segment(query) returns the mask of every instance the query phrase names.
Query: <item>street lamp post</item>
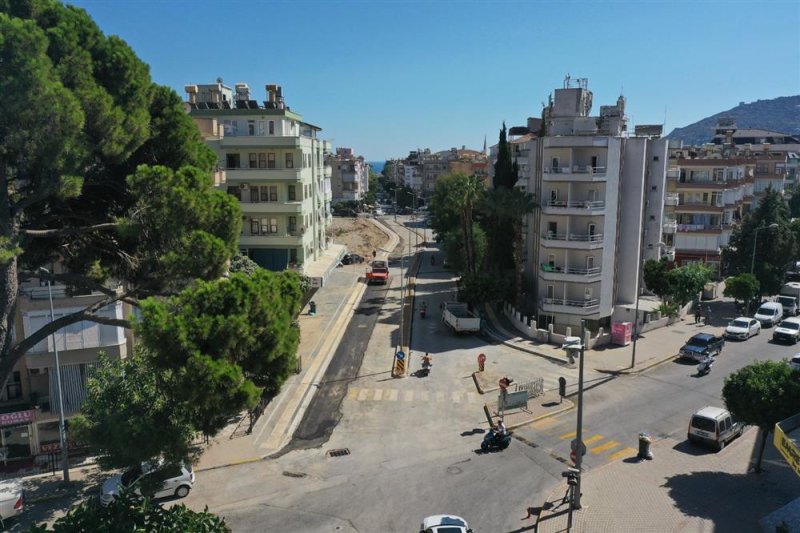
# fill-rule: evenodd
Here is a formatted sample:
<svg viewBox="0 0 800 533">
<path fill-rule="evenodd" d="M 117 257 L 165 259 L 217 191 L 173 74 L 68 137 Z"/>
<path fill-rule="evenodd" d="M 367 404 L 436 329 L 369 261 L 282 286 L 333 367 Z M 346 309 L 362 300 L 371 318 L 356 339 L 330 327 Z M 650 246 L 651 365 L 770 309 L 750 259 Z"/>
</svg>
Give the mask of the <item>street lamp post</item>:
<svg viewBox="0 0 800 533">
<path fill-rule="evenodd" d="M 571 504 L 573 509 L 577 510 L 581 508 L 581 480 L 582 476 L 581 468 L 584 449 L 582 438 L 583 395 L 584 375 L 585 344 L 586 336 L 586 321 L 581 319 L 581 334 L 579 364 L 578 391 L 577 422 L 576 438 L 575 461 L 577 471 L 577 483 Z"/>
<path fill-rule="evenodd" d="M 59 357 L 55 332 L 53 331 L 52 336 L 54 356 L 55 372 L 56 376 L 59 414 L 59 432 L 61 453 L 61 457 L 63 472 L 63 480 L 66 484 L 70 481 L 69 476 L 69 465 L 63 402 L 63 398 Z M 51 322 L 55 322 L 54 311 L 50 274 L 46 268 L 40 267 L 39 271 L 48 275 L 48 290 Z"/>
<path fill-rule="evenodd" d="M 755 261 L 757 246 L 757 240 L 758 232 L 763 229 L 774 229 L 779 227 L 777 223 L 773 223 L 768 226 L 763 226 L 755 228 L 754 235 L 754 244 L 751 262 L 750 275 L 753 276 L 754 274 L 754 269 Z M 748 299 L 747 306 L 747 313 L 749 316 L 750 310 L 750 305 L 751 303 Z"/>
</svg>

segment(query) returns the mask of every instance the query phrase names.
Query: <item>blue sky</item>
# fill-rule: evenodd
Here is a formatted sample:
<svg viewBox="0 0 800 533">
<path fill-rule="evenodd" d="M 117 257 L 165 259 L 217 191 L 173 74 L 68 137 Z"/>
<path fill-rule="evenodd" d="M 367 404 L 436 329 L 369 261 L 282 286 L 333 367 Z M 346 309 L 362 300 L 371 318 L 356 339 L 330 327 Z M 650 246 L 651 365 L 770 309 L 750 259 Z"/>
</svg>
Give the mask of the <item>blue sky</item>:
<svg viewBox="0 0 800 533">
<path fill-rule="evenodd" d="M 77 0 L 69 3 L 85 8 L 105 33 L 120 35 L 150 67 L 154 81 L 172 87 L 185 99 L 184 84 L 213 82 L 219 75 L 227 84 L 248 83 L 257 100 L 265 100 L 264 84 L 282 84 L 286 103 L 310 122 L 323 128 L 323 136 L 337 146 L 348 146 L 371 161 L 405 156 L 409 150 L 428 147 L 435 151 L 457 146 L 481 149 L 485 134 L 490 145 L 496 143 L 501 124 L 524 125 L 527 116 L 539 116 L 550 91 L 562 86 L 565 75 L 589 78 L 596 114 L 600 105 L 613 104 L 621 91 L 627 99 L 627 113 L 634 124 L 663 123 L 666 114 L 667 131 L 746 102 L 800 93 L 800 2 L 775 0 L 757 2 L 730 0 L 667 1 L 447 1 L 375 0 L 212 1 Z"/>
</svg>

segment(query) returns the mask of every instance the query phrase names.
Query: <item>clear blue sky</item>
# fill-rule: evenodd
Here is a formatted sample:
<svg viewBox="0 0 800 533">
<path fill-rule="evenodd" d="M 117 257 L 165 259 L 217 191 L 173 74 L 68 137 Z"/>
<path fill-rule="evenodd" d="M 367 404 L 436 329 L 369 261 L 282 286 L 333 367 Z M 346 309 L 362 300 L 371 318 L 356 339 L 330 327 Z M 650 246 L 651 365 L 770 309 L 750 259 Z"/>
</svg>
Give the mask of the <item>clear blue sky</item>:
<svg viewBox="0 0 800 533">
<path fill-rule="evenodd" d="M 538 116 L 551 90 L 562 86 L 565 75 L 589 78 L 596 114 L 600 105 L 613 104 L 621 91 L 627 99 L 627 113 L 634 124 L 662 123 L 666 114 L 667 131 L 746 102 L 800 93 L 800 4 L 797 0 L 604 1 L 411 1 L 377 0 L 212 1 L 77 0 L 69 3 L 85 8 L 105 33 L 119 35 L 149 64 L 154 81 L 172 87 L 185 99 L 184 84 L 213 82 L 219 75 L 228 84 L 247 82 L 258 100 L 265 100 L 264 84 L 282 84 L 286 103 L 310 122 L 323 128 L 323 136 L 337 146 L 348 146 L 371 161 L 405 156 L 409 150 L 428 147 L 435 151 L 463 145 L 480 150 L 486 134 L 489 145 L 496 143 L 501 124 L 524 125 L 527 116 Z"/>
</svg>

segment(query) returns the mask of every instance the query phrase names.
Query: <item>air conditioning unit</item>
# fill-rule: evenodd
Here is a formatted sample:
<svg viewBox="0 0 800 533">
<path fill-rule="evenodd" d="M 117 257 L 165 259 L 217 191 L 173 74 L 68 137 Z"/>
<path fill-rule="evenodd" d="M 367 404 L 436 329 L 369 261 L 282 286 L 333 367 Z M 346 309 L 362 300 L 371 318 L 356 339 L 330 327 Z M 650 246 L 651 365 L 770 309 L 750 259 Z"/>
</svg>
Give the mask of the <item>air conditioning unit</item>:
<svg viewBox="0 0 800 533">
<path fill-rule="evenodd" d="M 247 189 L 249 188 L 249 184 L 247 183 L 242 183 L 239 185 L 240 189 Z"/>
<path fill-rule="evenodd" d="M 30 368 L 28 369 L 29 375 L 39 375 L 40 373 L 40 369 L 38 368 Z"/>
</svg>

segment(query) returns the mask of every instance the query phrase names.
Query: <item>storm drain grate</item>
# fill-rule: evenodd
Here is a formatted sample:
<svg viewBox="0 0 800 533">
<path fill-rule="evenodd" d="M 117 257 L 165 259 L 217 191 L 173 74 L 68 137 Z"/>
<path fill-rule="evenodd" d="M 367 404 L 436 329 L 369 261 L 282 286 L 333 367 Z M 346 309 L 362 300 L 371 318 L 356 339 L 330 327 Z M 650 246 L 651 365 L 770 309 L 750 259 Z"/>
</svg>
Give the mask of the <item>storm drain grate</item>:
<svg viewBox="0 0 800 533">
<path fill-rule="evenodd" d="M 330 457 L 338 457 L 345 456 L 350 454 L 350 450 L 346 448 L 342 448 L 344 449 L 333 449 L 328 451 L 327 454 Z"/>
<path fill-rule="evenodd" d="M 298 478 L 302 478 L 307 476 L 307 474 L 303 473 L 284 471 L 282 474 L 287 477 Z"/>
</svg>

